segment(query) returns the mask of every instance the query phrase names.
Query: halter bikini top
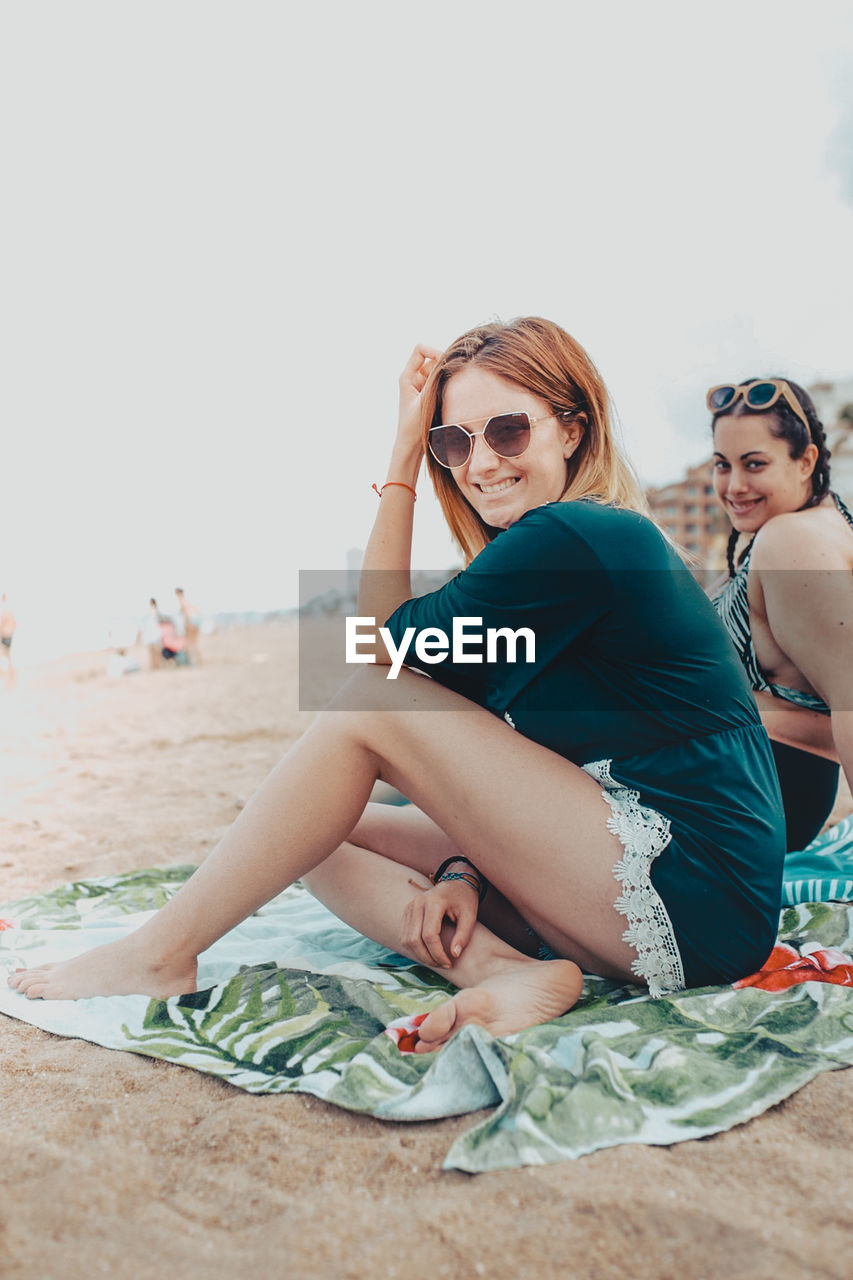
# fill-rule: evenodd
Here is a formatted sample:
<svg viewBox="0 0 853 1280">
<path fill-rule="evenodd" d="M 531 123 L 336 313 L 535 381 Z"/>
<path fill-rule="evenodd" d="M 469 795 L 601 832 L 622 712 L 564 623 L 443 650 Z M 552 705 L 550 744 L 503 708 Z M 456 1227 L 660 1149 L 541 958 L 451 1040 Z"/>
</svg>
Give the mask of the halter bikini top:
<svg viewBox="0 0 853 1280">
<path fill-rule="evenodd" d="M 787 701 L 826 714 L 830 714 L 830 708 L 818 695 L 768 682 L 761 670 L 754 649 L 749 620 L 749 608 L 747 592 L 747 581 L 754 536 L 742 558 L 734 576 L 727 581 L 712 602 L 735 646 L 753 689 L 770 692 L 774 695 Z M 832 495 L 838 510 L 853 530 L 853 515 L 834 491 Z"/>
</svg>

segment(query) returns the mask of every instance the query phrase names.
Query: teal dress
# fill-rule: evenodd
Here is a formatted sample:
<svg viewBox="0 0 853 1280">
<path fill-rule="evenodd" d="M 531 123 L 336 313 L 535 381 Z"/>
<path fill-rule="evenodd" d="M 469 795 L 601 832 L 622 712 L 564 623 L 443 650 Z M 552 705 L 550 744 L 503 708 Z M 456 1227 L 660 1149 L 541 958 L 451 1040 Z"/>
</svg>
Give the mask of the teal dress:
<svg viewBox="0 0 853 1280">
<path fill-rule="evenodd" d="M 624 937 L 638 951 L 634 969 L 655 995 L 681 987 L 732 981 L 758 969 L 772 951 L 778 923 L 786 829 L 772 753 L 742 667 L 710 602 L 653 523 L 636 513 L 584 500 L 547 504 L 532 510 L 493 539 L 462 572 L 439 590 L 401 605 L 386 623 L 398 645 L 406 628 L 439 628 L 450 636 L 454 617 L 483 619 L 472 631 L 528 628 L 536 636 L 533 662 L 520 641 L 513 660 L 498 637 L 492 662 L 446 660 L 422 668 L 427 674 L 504 719 L 519 732 L 587 770 L 599 781 L 609 806 L 608 826 L 619 835 L 625 854 L 613 870 L 623 889 L 614 904 L 629 923 Z"/>
</svg>

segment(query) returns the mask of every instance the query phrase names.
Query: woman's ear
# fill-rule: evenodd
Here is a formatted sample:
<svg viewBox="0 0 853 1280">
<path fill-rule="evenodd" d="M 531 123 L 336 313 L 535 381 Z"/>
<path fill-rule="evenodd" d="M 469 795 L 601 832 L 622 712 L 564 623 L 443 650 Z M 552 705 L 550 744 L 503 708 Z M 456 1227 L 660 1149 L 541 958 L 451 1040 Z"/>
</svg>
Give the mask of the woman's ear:
<svg viewBox="0 0 853 1280">
<path fill-rule="evenodd" d="M 813 474 L 815 466 L 819 456 L 819 452 L 818 448 L 814 442 L 809 442 L 799 460 L 804 477 L 809 477 Z"/>
<path fill-rule="evenodd" d="M 566 460 L 572 456 L 578 447 L 587 427 L 587 415 L 582 412 L 575 414 L 567 415 L 561 418 L 561 429 L 563 441 L 563 453 Z"/>
</svg>

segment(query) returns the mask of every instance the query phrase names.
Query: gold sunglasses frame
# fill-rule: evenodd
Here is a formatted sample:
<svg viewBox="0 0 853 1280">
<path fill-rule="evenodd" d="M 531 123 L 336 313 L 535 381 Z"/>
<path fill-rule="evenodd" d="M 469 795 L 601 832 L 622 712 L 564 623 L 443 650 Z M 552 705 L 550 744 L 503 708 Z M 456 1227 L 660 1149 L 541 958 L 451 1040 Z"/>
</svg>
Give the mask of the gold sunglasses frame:
<svg viewBox="0 0 853 1280">
<path fill-rule="evenodd" d="M 784 399 L 798 417 L 805 427 L 810 439 L 813 435 L 808 420 L 802 407 L 789 385 L 784 379 L 762 378 L 742 384 L 723 383 L 709 389 L 706 395 L 706 406 L 713 415 L 727 413 L 737 402 L 742 397 L 746 406 L 751 412 L 765 412 L 770 410 L 780 399 Z M 759 385 L 772 385 L 775 389 L 775 395 L 765 403 L 759 406 L 750 404 L 746 394 L 749 389 Z M 711 399 L 714 393 L 724 388 L 733 388 L 735 393 L 731 401 L 723 407 L 717 408 L 712 404 Z"/>
<path fill-rule="evenodd" d="M 438 458 L 429 440 L 428 449 L 438 465 L 447 470 L 455 470 L 466 465 L 470 461 L 473 451 L 475 437 L 482 435 L 487 446 L 495 455 L 511 462 L 516 458 L 523 456 L 529 446 L 530 439 L 519 454 L 511 455 L 503 455 L 491 446 L 485 434 L 491 423 L 497 419 L 515 416 L 522 414 L 527 417 L 531 433 L 535 424 L 559 417 L 555 414 L 534 417 L 524 410 L 514 410 L 492 415 L 486 420 L 483 429 L 477 432 L 468 431 L 464 422 L 439 424 L 429 429 L 429 436 L 434 431 L 444 429 L 452 426 L 460 429 L 468 436 L 469 446 L 467 457 L 461 462 L 452 467 Z M 483 419 L 472 419 L 465 422 L 477 421 Z"/>
</svg>

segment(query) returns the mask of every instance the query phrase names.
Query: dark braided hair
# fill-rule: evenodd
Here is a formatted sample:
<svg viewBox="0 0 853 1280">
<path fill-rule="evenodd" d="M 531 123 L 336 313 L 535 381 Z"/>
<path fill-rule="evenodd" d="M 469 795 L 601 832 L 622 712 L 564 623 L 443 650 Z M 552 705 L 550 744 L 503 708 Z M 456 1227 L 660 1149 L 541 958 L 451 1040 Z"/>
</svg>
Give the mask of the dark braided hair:
<svg viewBox="0 0 853 1280">
<path fill-rule="evenodd" d="M 726 554 L 727 565 L 730 579 L 735 576 L 737 565 L 736 567 L 734 556 L 735 549 L 740 535 L 739 531 L 733 527 L 731 530 L 727 543 Z"/>
<path fill-rule="evenodd" d="M 769 413 L 771 421 L 768 425 L 772 435 L 787 442 L 790 457 L 795 460 L 801 457 L 810 443 L 814 443 L 819 451 L 811 477 L 812 494 L 798 510 L 804 510 L 818 505 L 830 491 L 830 451 L 827 445 L 825 431 L 810 397 L 802 387 L 789 379 L 784 380 L 801 406 L 809 424 L 808 434 L 802 422 L 784 398 L 780 397 L 768 410 L 750 408 L 741 396 L 731 408 L 727 406 L 712 415 L 712 433 L 718 419 L 725 416 L 743 416 L 749 414 Z M 726 556 L 730 578 L 736 573 L 735 550 L 740 535 L 738 530 L 733 527 L 728 540 Z M 746 386 L 755 382 L 771 380 L 754 378 L 743 379 L 739 385 Z M 775 380 L 783 380 L 776 375 Z"/>
</svg>

